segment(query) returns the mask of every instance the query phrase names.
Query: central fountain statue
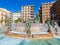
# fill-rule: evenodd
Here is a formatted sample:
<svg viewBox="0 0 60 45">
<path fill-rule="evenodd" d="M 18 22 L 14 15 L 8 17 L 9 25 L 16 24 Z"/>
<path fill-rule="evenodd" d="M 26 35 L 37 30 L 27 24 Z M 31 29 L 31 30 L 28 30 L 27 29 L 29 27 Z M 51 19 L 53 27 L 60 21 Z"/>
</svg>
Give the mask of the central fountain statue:
<svg viewBox="0 0 60 45">
<path fill-rule="evenodd" d="M 32 22 L 29 18 L 26 23 L 26 32 L 29 37 L 30 35 L 31 32 L 30 31 L 31 24 Z"/>
</svg>

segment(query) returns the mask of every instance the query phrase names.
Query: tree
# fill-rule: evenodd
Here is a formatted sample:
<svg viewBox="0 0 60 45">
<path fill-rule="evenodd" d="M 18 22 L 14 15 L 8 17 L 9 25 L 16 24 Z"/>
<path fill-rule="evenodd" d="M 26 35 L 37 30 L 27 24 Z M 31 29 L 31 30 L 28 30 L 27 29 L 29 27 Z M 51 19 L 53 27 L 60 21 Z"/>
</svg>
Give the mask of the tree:
<svg viewBox="0 0 60 45">
<path fill-rule="evenodd" d="M 8 18 L 6 14 L 5 17 L 5 22 L 8 27 L 11 28 L 12 23 L 11 22 L 9 16 Z"/>
<path fill-rule="evenodd" d="M 39 13 L 36 14 L 35 23 L 40 23 L 40 20 Z"/>
<path fill-rule="evenodd" d="M 46 22 L 48 26 L 51 25 L 51 21 L 48 17 L 45 22 L 45 24 Z"/>
<path fill-rule="evenodd" d="M 14 20 L 14 23 L 18 23 L 18 20 Z"/>
<path fill-rule="evenodd" d="M 47 23 L 48 27 L 48 31 L 47 32 L 51 33 L 50 27 L 51 23 L 51 21 L 48 17 L 47 20 L 44 22 Z"/>
<path fill-rule="evenodd" d="M 23 22 L 23 19 L 22 18 L 18 18 L 19 23 L 20 22 Z"/>
<path fill-rule="evenodd" d="M 23 22 L 23 19 L 21 18 L 17 18 L 19 19 L 14 20 L 15 23 L 22 22 Z"/>
</svg>

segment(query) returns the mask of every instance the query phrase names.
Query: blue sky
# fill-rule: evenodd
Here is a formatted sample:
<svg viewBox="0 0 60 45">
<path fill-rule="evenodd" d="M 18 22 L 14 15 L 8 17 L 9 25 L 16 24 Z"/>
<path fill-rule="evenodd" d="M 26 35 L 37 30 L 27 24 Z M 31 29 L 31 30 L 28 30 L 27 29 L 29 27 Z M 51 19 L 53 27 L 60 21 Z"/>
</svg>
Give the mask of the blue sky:
<svg viewBox="0 0 60 45">
<path fill-rule="evenodd" d="M 38 10 L 42 3 L 43 2 L 52 2 L 56 0 L 0 0 L 0 8 L 5 8 L 10 11 L 13 12 L 17 11 L 21 11 L 21 6 L 28 5 L 34 5 L 35 8 L 33 9 L 35 10 L 34 13 L 35 14 L 36 14 Z"/>
</svg>

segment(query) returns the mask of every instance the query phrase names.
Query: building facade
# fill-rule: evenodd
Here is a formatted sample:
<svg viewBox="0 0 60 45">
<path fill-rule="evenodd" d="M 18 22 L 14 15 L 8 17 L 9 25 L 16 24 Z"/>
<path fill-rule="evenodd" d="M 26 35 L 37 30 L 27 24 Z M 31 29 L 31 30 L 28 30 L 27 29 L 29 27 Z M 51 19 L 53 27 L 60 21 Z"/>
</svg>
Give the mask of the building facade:
<svg viewBox="0 0 60 45">
<path fill-rule="evenodd" d="M 30 5 L 26 6 L 22 6 L 22 17 L 24 21 L 27 21 L 29 19 L 33 19 L 34 17 L 34 6 L 33 5 Z"/>
<path fill-rule="evenodd" d="M 42 18 L 42 22 L 45 23 L 45 22 L 48 18 L 49 20 L 51 15 L 51 11 L 50 11 L 52 6 L 54 3 L 55 2 L 52 2 L 48 3 L 42 3 L 42 8 L 41 6 L 42 11 L 41 9 L 42 13 L 41 11 Z"/>
<path fill-rule="evenodd" d="M 60 0 L 56 0 L 56 1 L 53 6 L 54 6 L 54 11 L 53 12 L 55 15 L 55 20 L 60 26 Z"/>
<path fill-rule="evenodd" d="M 0 8 L 0 26 L 4 25 L 6 22 L 6 15 L 9 19 L 11 16 L 11 15 L 10 11 L 7 10 L 3 8 Z"/>
<path fill-rule="evenodd" d="M 19 12 L 14 12 L 13 15 L 13 24 L 14 22 L 14 21 L 18 19 L 19 18 L 21 18 L 21 13 Z"/>
</svg>

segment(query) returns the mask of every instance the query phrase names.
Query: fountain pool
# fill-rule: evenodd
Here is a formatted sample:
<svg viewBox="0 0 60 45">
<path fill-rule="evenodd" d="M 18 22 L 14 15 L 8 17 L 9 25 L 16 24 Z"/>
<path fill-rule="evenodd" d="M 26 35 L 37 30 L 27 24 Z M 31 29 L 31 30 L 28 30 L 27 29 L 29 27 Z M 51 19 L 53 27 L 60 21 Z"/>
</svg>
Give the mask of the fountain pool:
<svg viewBox="0 0 60 45">
<path fill-rule="evenodd" d="M 4 36 L 0 36 L 1 37 L 0 40 L 0 45 L 60 45 L 60 39 L 53 38 L 51 39 L 35 39 L 37 40 L 33 39 L 21 39 L 8 37 Z"/>
</svg>

